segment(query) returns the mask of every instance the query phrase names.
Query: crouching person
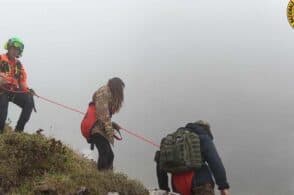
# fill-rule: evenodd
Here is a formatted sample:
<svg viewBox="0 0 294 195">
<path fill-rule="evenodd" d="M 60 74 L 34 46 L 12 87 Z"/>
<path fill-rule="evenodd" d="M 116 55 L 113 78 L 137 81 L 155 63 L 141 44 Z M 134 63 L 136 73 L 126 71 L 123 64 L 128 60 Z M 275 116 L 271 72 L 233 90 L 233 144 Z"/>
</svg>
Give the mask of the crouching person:
<svg viewBox="0 0 294 195">
<path fill-rule="evenodd" d="M 229 195 L 229 185 L 227 181 L 226 172 L 220 157 L 213 142 L 213 137 L 208 123 L 203 121 L 198 121 L 194 123 L 189 123 L 184 127 L 179 128 L 175 133 L 169 135 L 162 139 L 161 144 L 160 151 L 157 151 L 155 156 L 157 175 L 159 187 L 161 189 L 169 191 L 170 189 L 168 185 L 168 173 L 171 173 L 172 177 L 172 190 L 183 195 L 215 195 L 214 188 L 216 182 L 221 195 Z"/>
</svg>

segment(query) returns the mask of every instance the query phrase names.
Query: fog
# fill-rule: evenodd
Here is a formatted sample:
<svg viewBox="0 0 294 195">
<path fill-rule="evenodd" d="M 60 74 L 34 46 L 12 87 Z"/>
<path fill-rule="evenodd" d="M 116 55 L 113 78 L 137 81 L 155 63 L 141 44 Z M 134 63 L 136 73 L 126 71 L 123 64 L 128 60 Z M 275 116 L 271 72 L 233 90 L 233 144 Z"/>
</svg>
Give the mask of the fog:
<svg viewBox="0 0 294 195">
<path fill-rule="evenodd" d="M 85 1 L 67 0 L 52 1 L 22 0 L 0 0 L 2 20 L 0 27 L 0 44 L 4 44 L 6 40 L 13 36 L 21 37 L 25 44 L 25 50 L 21 59 L 27 71 L 29 84 L 39 95 L 51 99 L 82 111 L 85 111 L 94 91 L 112 77 L 117 76 L 123 79 L 126 85 L 125 92 L 125 100 L 122 110 L 112 118 L 127 129 L 159 143 L 162 137 L 187 123 L 201 119 L 208 120 L 211 124 L 216 146 L 225 166 L 232 194 L 243 195 L 294 194 L 294 180 L 292 164 L 293 159 L 294 93 L 293 87 L 294 79 L 293 55 L 294 41 L 293 31 L 287 22 L 286 11 L 288 0 L 252 0 L 242 1 L 224 0 L 219 2 L 209 1 L 165 0 L 159 1 L 151 0 L 99 1 L 89 0 Z M 89 147 L 80 132 L 81 114 L 70 111 L 36 98 L 37 113 L 33 113 L 31 119 L 26 126 L 25 131 L 31 133 L 40 128 L 45 129 L 45 134 L 61 140 L 77 151 L 88 152 Z M 123 140 L 115 143 L 115 170 L 126 173 L 130 178 L 139 179 L 148 189 L 157 187 L 154 158 L 155 147 L 122 131 Z M 9 118 L 15 125 L 20 111 L 15 105 L 9 104 Z M 91 154 L 97 158 L 96 150 Z M 1 47 L 1 53 L 6 51 Z"/>
</svg>

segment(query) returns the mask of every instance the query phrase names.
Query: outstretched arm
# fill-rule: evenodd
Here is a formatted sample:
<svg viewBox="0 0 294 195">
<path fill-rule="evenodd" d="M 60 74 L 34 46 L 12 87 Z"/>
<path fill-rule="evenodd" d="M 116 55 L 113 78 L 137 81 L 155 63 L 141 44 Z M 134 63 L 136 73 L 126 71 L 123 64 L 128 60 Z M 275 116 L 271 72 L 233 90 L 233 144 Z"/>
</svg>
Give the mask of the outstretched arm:
<svg viewBox="0 0 294 195">
<path fill-rule="evenodd" d="M 212 140 L 207 137 L 207 139 L 203 142 L 204 152 L 203 150 L 204 157 L 210 167 L 216 182 L 219 187 L 219 190 L 229 189 L 229 185 L 227 181 L 226 172 L 220 157 Z"/>
</svg>

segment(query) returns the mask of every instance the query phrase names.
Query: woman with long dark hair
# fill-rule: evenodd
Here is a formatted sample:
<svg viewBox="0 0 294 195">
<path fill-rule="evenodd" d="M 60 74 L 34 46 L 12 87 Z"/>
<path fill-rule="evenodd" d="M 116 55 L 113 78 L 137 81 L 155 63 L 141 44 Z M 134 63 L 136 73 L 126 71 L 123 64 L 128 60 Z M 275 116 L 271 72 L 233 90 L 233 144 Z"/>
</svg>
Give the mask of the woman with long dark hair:
<svg viewBox="0 0 294 195">
<path fill-rule="evenodd" d="M 114 129 L 118 129 L 121 128 L 117 125 L 112 125 L 111 118 L 113 114 L 117 113 L 120 109 L 122 105 L 124 98 L 124 90 L 125 84 L 120 78 L 114 77 L 109 80 L 107 84 L 101 87 L 93 94 L 92 101 L 95 104 L 97 121 L 92 129 L 90 138 L 92 143 L 96 145 L 99 155 L 98 159 L 97 166 L 99 170 L 112 170 L 113 168 L 114 153 L 113 152 L 110 144 L 114 145 Z"/>
</svg>

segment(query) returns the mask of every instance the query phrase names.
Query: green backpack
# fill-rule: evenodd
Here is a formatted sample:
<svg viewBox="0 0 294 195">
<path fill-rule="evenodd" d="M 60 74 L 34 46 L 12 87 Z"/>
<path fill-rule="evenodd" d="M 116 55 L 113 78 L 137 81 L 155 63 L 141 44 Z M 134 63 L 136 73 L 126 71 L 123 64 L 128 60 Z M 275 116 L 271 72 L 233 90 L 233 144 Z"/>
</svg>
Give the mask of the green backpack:
<svg viewBox="0 0 294 195">
<path fill-rule="evenodd" d="M 184 128 L 179 128 L 175 133 L 169 134 L 161 140 L 160 148 L 159 163 L 160 168 L 168 172 L 173 173 L 183 172 L 197 169 L 201 167 L 202 163 L 201 153 L 200 148 L 200 140 L 198 135 L 189 131 Z"/>
</svg>

